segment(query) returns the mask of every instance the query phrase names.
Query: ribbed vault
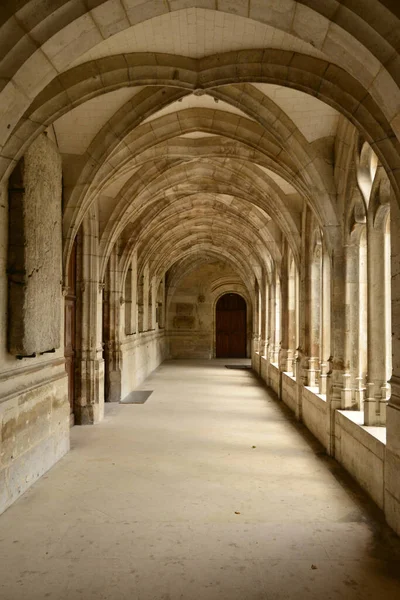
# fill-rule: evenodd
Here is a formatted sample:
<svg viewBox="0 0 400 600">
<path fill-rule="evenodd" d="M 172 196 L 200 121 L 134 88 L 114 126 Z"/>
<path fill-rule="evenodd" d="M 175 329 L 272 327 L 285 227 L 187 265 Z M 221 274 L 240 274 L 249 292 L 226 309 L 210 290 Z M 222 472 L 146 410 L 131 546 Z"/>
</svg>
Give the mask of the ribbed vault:
<svg viewBox="0 0 400 600">
<path fill-rule="evenodd" d="M 289 255 L 300 268 L 305 207 L 311 211 L 313 225 L 330 256 L 338 253 L 343 241 L 342 208 L 338 202 L 338 181 L 334 169 L 336 154 L 342 152 L 337 131 L 358 129 L 386 170 L 395 193 L 399 191 L 400 169 L 398 130 L 400 107 L 394 58 L 396 41 L 392 27 L 397 10 L 375 1 L 362 9 L 352 3 L 285 0 L 280 6 L 272 0 L 234 3 L 194 2 L 142 3 L 132 0 L 97 1 L 92 3 L 57 0 L 50 15 L 48 2 L 20 0 L 16 13 L 7 1 L 2 10 L 2 31 L 7 33 L 1 69 L 6 81 L 0 92 L 5 110 L 0 122 L 0 176 L 7 177 L 29 145 L 43 130 L 66 150 L 63 154 L 63 257 L 65 274 L 80 231 L 91 230 L 91 251 L 97 256 L 96 271 L 101 282 L 108 278 L 124 294 L 126 275 L 135 267 L 138 279 L 159 281 L 182 266 L 185 271 L 204 257 L 222 257 L 235 267 L 249 289 L 261 288 L 279 274 Z M 303 125 L 315 115 L 307 114 L 307 95 L 313 98 L 310 108 L 321 112 L 313 130 Z M 188 24 L 180 36 L 173 35 L 178 22 Z M 68 145 L 69 127 L 74 130 L 78 143 Z M 223 13 L 225 28 L 222 38 L 216 28 Z M 286 89 L 288 94 L 280 101 L 279 91 Z M 324 122 L 325 114 L 332 124 L 329 129 Z M 34 66 L 35 77 L 27 76 Z M 204 47 L 198 44 L 203 35 Z"/>
<path fill-rule="evenodd" d="M 389 521 L 399 532 L 400 286 L 400 6 L 397 0 L 47 0 L 1 0 L 0 19 L 0 380 L 4 441 L 0 478 L 8 484 L 0 498 L 0 512 L 68 450 L 69 423 L 89 424 L 103 419 L 105 401 L 116 402 L 128 397 L 165 358 L 252 357 L 252 367 L 320 440 L 327 452 L 341 461 L 385 510 Z M 235 310 L 236 297 L 227 298 L 224 328 L 215 307 L 221 294 L 240 294 L 246 301 L 246 310 Z M 386 446 L 374 431 L 388 423 Z"/>
</svg>

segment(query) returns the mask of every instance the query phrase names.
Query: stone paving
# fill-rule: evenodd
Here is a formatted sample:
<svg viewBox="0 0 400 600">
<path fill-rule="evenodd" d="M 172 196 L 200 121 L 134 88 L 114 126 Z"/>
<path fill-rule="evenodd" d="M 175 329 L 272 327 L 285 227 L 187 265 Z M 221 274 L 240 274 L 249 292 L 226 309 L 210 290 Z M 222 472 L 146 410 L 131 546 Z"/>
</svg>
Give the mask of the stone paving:
<svg viewBox="0 0 400 600">
<path fill-rule="evenodd" d="M 397 600 L 400 596 L 400 541 L 384 523 L 381 514 L 336 462 L 325 455 L 321 446 L 250 371 L 225 369 L 225 360 L 201 361 L 166 361 L 139 388 L 155 391 L 143 405 L 107 405 L 105 420 L 95 427 L 75 427 L 72 431 L 72 451 L 0 517 L 0 599 L 5 600 L 81 599 L 112 600 L 194 600 L 373 599 Z"/>
</svg>

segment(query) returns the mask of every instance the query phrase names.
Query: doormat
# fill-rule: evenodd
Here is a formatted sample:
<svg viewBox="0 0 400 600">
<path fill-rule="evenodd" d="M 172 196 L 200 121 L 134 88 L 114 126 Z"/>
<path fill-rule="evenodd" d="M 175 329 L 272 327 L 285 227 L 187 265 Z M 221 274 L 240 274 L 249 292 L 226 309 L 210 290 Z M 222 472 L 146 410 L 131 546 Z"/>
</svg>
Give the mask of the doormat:
<svg viewBox="0 0 400 600">
<path fill-rule="evenodd" d="M 153 392 L 154 391 L 134 391 L 129 394 L 122 400 L 119 402 L 122 404 L 144 404 L 149 397 Z"/>
<path fill-rule="evenodd" d="M 243 370 L 251 370 L 252 368 L 251 366 L 247 365 L 226 365 L 224 366 L 228 369 Z"/>
</svg>

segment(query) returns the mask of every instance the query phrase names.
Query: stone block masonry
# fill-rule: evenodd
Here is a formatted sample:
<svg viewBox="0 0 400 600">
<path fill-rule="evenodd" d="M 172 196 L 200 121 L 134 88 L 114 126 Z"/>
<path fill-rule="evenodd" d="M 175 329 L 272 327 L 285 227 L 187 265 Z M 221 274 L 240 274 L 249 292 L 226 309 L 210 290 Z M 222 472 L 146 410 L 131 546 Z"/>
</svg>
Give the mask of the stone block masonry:
<svg viewBox="0 0 400 600">
<path fill-rule="evenodd" d="M 62 273 L 61 268 L 61 192 L 62 188 L 61 159 L 55 146 L 44 134 L 35 140 L 17 166 L 10 179 L 9 192 L 9 247 L 7 271 L 8 275 L 8 351 L 14 355 L 28 356 L 52 350 L 61 346 L 60 327 L 61 311 L 60 298 Z"/>
</svg>

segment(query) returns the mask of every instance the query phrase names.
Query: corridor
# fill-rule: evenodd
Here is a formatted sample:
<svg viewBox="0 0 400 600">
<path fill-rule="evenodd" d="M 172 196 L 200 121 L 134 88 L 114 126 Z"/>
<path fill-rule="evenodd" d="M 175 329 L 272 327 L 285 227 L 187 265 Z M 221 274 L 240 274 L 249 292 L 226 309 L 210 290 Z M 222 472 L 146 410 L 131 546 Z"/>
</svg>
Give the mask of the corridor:
<svg viewBox="0 0 400 600">
<path fill-rule="evenodd" d="M 292 413 L 269 393 L 251 371 L 226 369 L 225 363 L 246 363 L 250 361 L 204 360 L 165 361 L 139 388 L 154 391 L 144 404 L 107 404 L 105 420 L 95 427 L 76 427 L 72 429 L 71 451 L 0 517 L 0 599 L 5 600 L 124 600 L 193 600 L 374 599 L 397 600 L 400 596 L 400 541 L 384 523 L 380 513 L 336 462 L 327 457 L 310 433 L 293 419 Z"/>
</svg>

